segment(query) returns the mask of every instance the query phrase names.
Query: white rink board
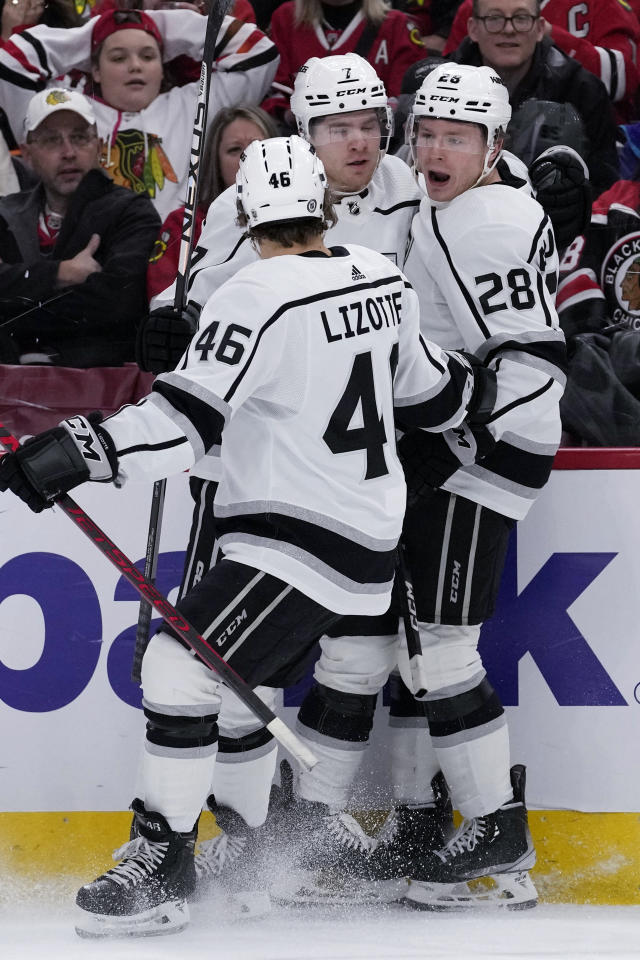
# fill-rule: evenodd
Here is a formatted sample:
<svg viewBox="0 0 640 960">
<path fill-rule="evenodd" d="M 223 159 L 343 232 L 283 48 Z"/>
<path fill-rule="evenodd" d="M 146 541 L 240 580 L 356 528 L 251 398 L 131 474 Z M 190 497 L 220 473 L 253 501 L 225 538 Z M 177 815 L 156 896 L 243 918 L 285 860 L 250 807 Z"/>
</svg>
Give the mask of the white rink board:
<svg viewBox="0 0 640 960">
<path fill-rule="evenodd" d="M 562 808 L 585 811 L 638 811 L 640 765 L 637 761 L 640 701 L 640 553 L 640 470 L 557 471 L 517 534 L 517 569 L 510 560 L 505 574 L 506 598 L 483 641 L 493 653 L 488 670 L 506 705 L 511 731 L 513 760 L 528 764 L 528 806 L 545 809 Z M 128 679 L 129 665 L 119 635 L 136 630 L 138 599 L 120 599 L 119 573 L 59 509 L 36 516 L 9 494 L 0 494 L 0 723 L 4 732 L 0 758 L 0 811 L 125 810 L 131 801 L 144 728 L 141 710 L 123 701 L 135 691 Z M 122 491 L 87 484 L 74 493 L 77 500 L 130 558 L 137 562 L 145 553 L 151 486 L 130 485 Z M 169 480 L 162 533 L 162 562 L 172 561 L 168 578 L 175 589 L 192 510 L 185 475 Z M 371 751 L 369 791 L 377 806 L 385 793 L 385 751 Z M 385 712 L 379 709 L 374 739 L 384 739 Z M 284 716 L 292 720 L 297 708 L 287 707 Z"/>
</svg>

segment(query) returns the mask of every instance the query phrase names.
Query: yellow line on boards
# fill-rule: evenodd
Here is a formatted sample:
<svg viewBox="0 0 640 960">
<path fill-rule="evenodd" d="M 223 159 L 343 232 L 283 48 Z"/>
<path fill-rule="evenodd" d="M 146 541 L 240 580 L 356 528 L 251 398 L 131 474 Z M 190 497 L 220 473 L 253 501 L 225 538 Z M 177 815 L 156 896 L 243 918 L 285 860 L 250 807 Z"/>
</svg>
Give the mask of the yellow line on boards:
<svg viewBox="0 0 640 960">
<path fill-rule="evenodd" d="M 640 903 L 640 813 L 579 813 L 567 811 L 529 811 L 529 819 L 538 859 L 532 875 L 542 901 L 624 905 Z M 0 813 L 0 876 L 12 878 L 9 898 L 28 892 L 29 884 L 50 882 L 68 894 L 74 885 L 90 881 L 113 865 L 111 853 L 128 840 L 131 812 L 68 812 Z M 200 819 L 200 840 L 214 836 L 217 829 L 214 818 L 206 811 Z"/>
</svg>

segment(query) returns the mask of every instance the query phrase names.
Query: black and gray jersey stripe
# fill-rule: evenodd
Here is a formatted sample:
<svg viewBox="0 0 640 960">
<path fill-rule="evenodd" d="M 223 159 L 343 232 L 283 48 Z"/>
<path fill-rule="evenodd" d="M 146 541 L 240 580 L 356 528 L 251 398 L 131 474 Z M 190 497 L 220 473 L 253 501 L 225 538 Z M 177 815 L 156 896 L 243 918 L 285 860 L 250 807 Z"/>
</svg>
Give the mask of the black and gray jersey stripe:
<svg viewBox="0 0 640 960">
<path fill-rule="evenodd" d="M 304 559 L 304 563 L 328 580 L 353 593 L 362 595 L 383 593 L 388 590 L 394 575 L 396 542 L 376 541 L 354 529 L 340 531 L 327 517 L 317 516 L 317 522 L 295 515 L 297 508 L 283 506 L 284 513 L 271 509 L 264 512 L 247 513 L 243 510 L 234 513 L 232 506 L 224 508 L 216 507 L 216 529 L 220 546 L 224 551 L 225 543 L 240 541 Z"/>
</svg>

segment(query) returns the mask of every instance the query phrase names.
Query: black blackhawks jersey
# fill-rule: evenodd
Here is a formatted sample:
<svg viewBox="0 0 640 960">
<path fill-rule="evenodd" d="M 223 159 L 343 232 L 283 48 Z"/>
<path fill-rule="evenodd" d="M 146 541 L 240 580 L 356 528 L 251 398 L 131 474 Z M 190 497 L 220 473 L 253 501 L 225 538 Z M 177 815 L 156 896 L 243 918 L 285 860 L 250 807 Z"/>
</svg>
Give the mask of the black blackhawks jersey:
<svg viewBox="0 0 640 960">
<path fill-rule="evenodd" d="M 540 205 L 523 191 L 498 183 L 470 189 L 447 204 L 433 205 L 425 198 L 414 220 L 405 271 L 420 300 L 422 335 L 447 349 L 463 349 L 474 353 L 497 373 L 498 392 L 489 428 L 498 442 L 492 452 L 478 463 L 457 470 L 443 487 L 510 517 L 522 519 L 547 479 L 560 438 L 559 401 L 565 385 L 565 344 L 554 305 L 558 266 L 553 230 Z"/>
<path fill-rule="evenodd" d="M 188 469 L 218 442 L 224 429 L 222 475 L 215 499 L 216 530 L 226 557 L 275 575 L 338 614 L 380 614 L 388 608 L 394 571 L 394 555 L 405 511 L 405 482 L 395 449 L 394 411 L 403 423 L 442 431 L 462 421 L 474 381 L 466 361 L 420 339 L 418 299 L 401 272 L 383 256 L 363 247 L 334 248 L 332 258 L 319 253 L 271 258 L 243 268 L 206 303 L 194 338 L 178 369 L 155 378 L 152 394 L 104 422 L 116 445 L 124 479 L 151 479 Z"/>
<path fill-rule="evenodd" d="M 585 235 L 577 238 L 566 251 L 561 264 L 561 281 L 556 305 L 564 330 L 576 332 L 587 329 L 597 329 L 599 324 L 620 323 L 631 329 L 640 330 L 640 181 L 618 181 L 594 202 L 590 226 Z"/>
</svg>

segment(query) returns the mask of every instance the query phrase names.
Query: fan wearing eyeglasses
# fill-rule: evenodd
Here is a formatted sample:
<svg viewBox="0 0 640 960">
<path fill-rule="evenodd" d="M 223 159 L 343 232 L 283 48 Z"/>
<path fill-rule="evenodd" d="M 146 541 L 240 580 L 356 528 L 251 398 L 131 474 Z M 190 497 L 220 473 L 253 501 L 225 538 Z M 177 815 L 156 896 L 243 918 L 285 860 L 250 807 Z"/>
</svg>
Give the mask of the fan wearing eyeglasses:
<svg viewBox="0 0 640 960">
<path fill-rule="evenodd" d="M 639 0 L 581 0 L 580 4 L 572 0 L 546 0 L 543 4 L 544 32 L 558 48 L 577 61 L 602 81 L 612 102 L 618 123 L 636 116 L 635 97 L 639 81 L 637 50 L 640 41 Z M 456 12 L 443 52 L 445 57 L 458 47 L 467 34 L 469 18 L 473 16 L 473 0 L 463 0 Z"/>
<path fill-rule="evenodd" d="M 581 126 L 578 151 L 587 166 L 594 193 L 598 195 L 619 177 L 616 143 L 616 124 L 612 106 L 604 84 L 592 73 L 557 48 L 546 34 L 545 20 L 541 13 L 540 0 L 473 0 L 472 12 L 467 25 L 468 35 L 446 59 L 461 64 L 492 67 L 507 87 L 513 115 L 507 133 L 520 127 L 521 116 L 538 118 L 547 135 L 552 125 L 546 121 L 545 110 L 556 104 L 570 104 L 572 117 Z M 428 58 L 404 74 L 403 93 L 415 92 L 427 74 L 440 59 Z M 565 143 L 576 148 L 576 143 L 565 139 L 567 132 L 560 126 L 555 133 L 556 141 L 546 139 L 538 152 L 551 145 Z M 533 158 L 525 155 L 507 138 L 508 148 L 528 163 Z M 532 136 L 537 126 L 527 120 Z"/>
<path fill-rule="evenodd" d="M 23 159 L 38 179 L 37 186 L 1 198 L 0 207 L 0 363 L 45 363 L 76 367 L 111 366 L 132 360 L 136 323 L 145 306 L 145 267 L 161 221 L 148 198 L 115 185 L 99 168 L 100 142 L 97 133 L 96 120 L 90 101 L 75 90 L 48 88 L 31 98 L 26 114 L 21 149 Z"/>
</svg>

